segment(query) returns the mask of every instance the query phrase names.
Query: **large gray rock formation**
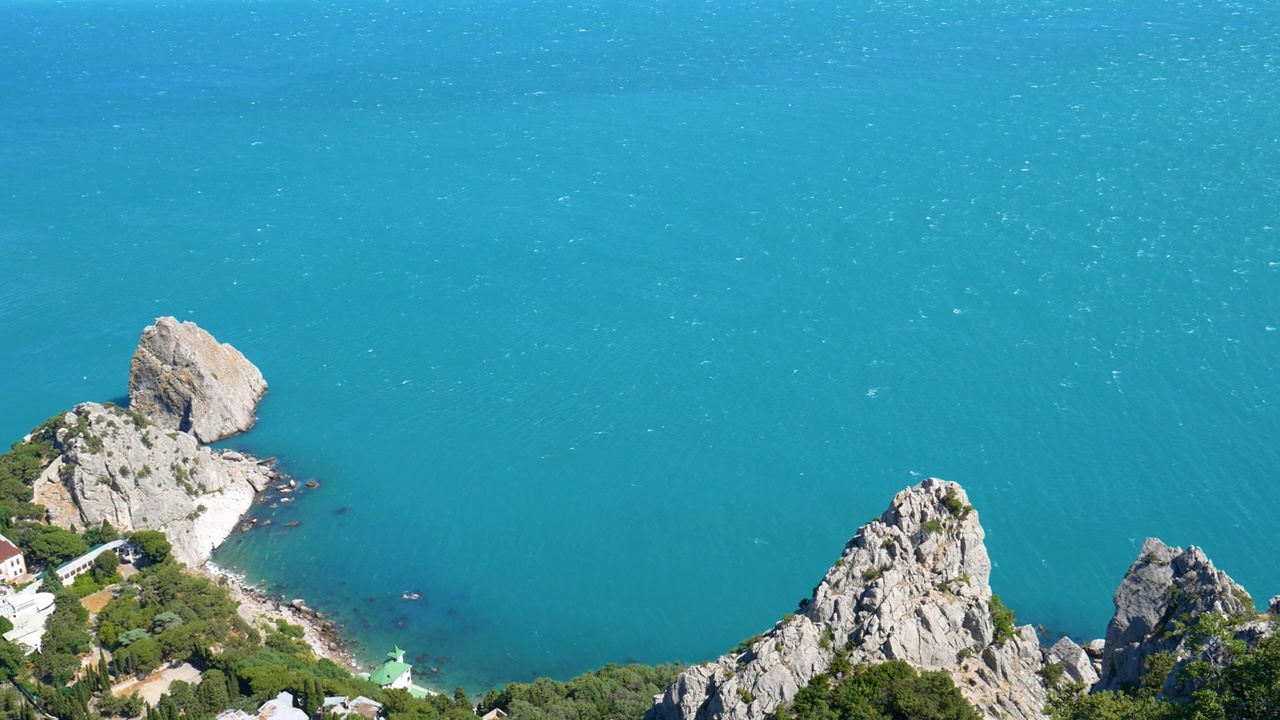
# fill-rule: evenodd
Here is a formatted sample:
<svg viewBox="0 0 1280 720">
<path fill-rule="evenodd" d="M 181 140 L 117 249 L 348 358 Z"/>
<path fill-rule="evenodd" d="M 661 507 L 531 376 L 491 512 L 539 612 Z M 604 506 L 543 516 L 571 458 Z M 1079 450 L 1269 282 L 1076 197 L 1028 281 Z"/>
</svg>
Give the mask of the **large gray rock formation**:
<svg viewBox="0 0 1280 720">
<path fill-rule="evenodd" d="M 1066 677 L 1070 682 L 1083 684 L 1086 688 L 1092 686 L 1099 680 L 1099 676 L 1092 662 L 1085 649 L 1067 637 L 1061 637 L 1046 653 L 1046 663 L 1061 663 Z"/>
<path fill-rule="evenodd" d="M 1102 677 L 1095 689 L 1115 690 L 1138 686 L 1143 677 L 1147 659 L 1156 653 L 1171 652 L 1181 661 L 1191 652 L 1186 646 L 1186 632 L 1204 613 L 1211 612 L 1236 620 L 1251 619 L 1256 613 L 1253 600 L 1247 592 L 1222 571 L 1216 569 L 1200 549 L 1193 546 L 1185 551 L 1167 546 L 1159 540 L 1148 538 L 1139 556 L 1130 567 L 1115 594 L 1115 613 L 1107 628 L 1102 663 Z"/>
<path fill-rule="evenodd" d="M 896 495 L 890 508 L 878 519 L 861 528 L 817 588 L 810 603 L 798 615 L 788 616 L 742 650 L 684 671 L 654 703 L 649 720 L 761 720 L 789 701 L 815 676 L 827 670 L 838 648 L 847 646 L 853 664 L 901 659 L 920 669 L 949 671 L 963 694 L 989 718 L 1041 718 L 1046 694 L 1037 673 L 1044 664 L 1035 632 L 1029 625 L 1018 629 L 1008 638 L 998 638 L 991 610 L 990 563 L 983 540 L 985 535 L 962 489 L 954 483 L 931 479 Z"/>
<path fill-rule="evenodd" d="M 193 436 L 173 430 L 165 431 L 134 411 L 86 402 L 65 415 L 54 445 L 61 452 L 36 483 L 36 501 L 47 506 L 52 523 L 77 530 L 107 521 L 119 530 L 164 529 L 177 559 L 193 567 L 204 563 L 213 551 L 235 528 L 241 516 L 251 507 L 255 494 L 272 483 L 276 475 L 268 465 L 234 451 L 215 452 L 199 445 Z"/>
<path fill-rule="evenodd" d="M 254 423 L 256 406 L 268 387 L 260 371 L 232 346 L 218 343 L 210 334 L 192 323 L 180 323 L 172 317 L 161 317 L 143 331 L 139 345 L 132 358 L 129 385 L 130 406 L 163 429 L 189 432 L 202 443 L 209 443 L 249 429 Z"/>
</svg>

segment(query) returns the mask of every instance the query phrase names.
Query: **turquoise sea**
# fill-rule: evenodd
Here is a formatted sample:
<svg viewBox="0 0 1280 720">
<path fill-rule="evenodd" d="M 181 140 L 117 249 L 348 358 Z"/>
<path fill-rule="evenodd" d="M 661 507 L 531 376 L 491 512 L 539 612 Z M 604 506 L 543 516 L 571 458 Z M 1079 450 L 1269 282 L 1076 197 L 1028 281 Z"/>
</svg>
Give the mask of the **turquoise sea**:
<svg viewBox="0 0 1280 720">
<path fill-rule="evenodd" d="M 399 643 L 428 683 L 477 691 L 510 680 L 567 676 L 610 662 L 706 661 L 770 625 L 810 591 L 850 536 L 903 488 L 930 474 L 964 483 L 987 528 L 995 588 L 1023 620 L 1089 639 L 1103 634 L 1114 589 L 1146 536 L 1199 546 L 1261 600 L 1278 593 L 1280 486 L 1280 3 L 1201 0 L 526 1 L 0 0 L 0 437 L 14 440 L 60 408 L 125 395 L 129 357 L 142 328 L 160 314 L 195 321 L 254 360 L 271 384 L 255 430 L 226 444 L 277 457 L 292 474 L 324 485 L 276 514 L 273 529 L 232 538 L 215 559 L 341 620 L 368 661 Z"/>
</svg>

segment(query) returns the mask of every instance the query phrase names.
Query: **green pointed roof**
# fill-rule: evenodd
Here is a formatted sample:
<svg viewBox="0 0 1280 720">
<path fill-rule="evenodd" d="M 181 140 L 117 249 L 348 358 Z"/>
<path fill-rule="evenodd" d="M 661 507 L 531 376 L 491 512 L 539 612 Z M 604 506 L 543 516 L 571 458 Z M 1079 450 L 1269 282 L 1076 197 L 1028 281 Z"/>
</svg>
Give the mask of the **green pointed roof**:
<svg viewBox="0 0 1280 720">
<path fill-rule="evenodd" d="M 381 686 L 389 685 L 402 675 L 406 671 L 411 669 L 411 665 L 394 660 L 389 660 L 370 675 L 370 680 Z"/>
<path fill-rule="evenodd" d="M 387 654 L 387 657 L 397 662 L 403 662 L 404 651 L 397 646 L 399 645 L 395 645 L 393 650 Z"/>
</svg>

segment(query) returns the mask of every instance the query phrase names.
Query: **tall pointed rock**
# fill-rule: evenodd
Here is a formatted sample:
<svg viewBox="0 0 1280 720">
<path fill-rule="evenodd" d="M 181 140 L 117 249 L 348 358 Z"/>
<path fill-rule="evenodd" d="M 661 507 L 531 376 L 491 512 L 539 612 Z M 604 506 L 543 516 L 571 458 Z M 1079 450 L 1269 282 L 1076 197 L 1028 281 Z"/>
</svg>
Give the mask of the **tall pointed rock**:
<svg viewBox="0 0 1280 720">
<path fill-rule="evenodd" d="M 209 443 L 249 429 L 254 424 L 256 407 L 268 387 L 261 372 L 231 345 L 218 343 L 209 333 L 190 322 L 180 323 L 173 317 L 161 317 L 143 331 L 139 345 L 132 358 L 129 386 L 130 407 L 163 429 L 188 432 L 202 443 Z"/>
<path fill-rule="evenodd" d="M 764 720 L 790 701 L 812 678 L 828 670 L 839 647 L 846 647 L 852 664 L 902 660 L 922 670 L 944 670 L 952 676 L 963 695 L 988 718 L 1042 719 L 1046 692 L 1036 672 L 1044 666 L 1042 654 L 1033 628 L 1002 626 L 994 617 L 989 579 L 991 567 L 976 514 L 959 485 L 932 478 L 899 493 L 885 514 L 860 529 L 800 612 L 790 615 L 734 653 L 686 670 L 656 699 L 647 720 Z"/>
</svg>

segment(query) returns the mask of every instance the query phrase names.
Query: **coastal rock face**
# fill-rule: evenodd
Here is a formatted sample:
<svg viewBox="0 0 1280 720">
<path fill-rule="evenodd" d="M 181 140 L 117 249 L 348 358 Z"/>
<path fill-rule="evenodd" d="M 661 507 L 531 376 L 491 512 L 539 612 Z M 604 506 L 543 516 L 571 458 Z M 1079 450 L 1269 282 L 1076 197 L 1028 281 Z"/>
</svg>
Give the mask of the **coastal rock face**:
<svg viewBox="0 0 1280 720">
<path fill-rule="evenodd" d="M 1051 663 L 1058 662 L 1063 664 L 1065 674 L 1069 681 L 1081 683 L 1087 687 L 1091 687 L 1098 682 L 1099 677 L 1086 650 L 1067 637 L 1063 637 L 1046 652 L 1046 662 Z"/>
<path fill-rule="evenodd" d="M 261 372 L 232 346 L 218 343 L 210 334 L 192 323 L 180 323 L 172 317 L 162 317 L 143 331 L 139 345 L 132 358 L 129 385 L 130 407 L 146 417 L 162 429 L 189 432 L 202 443 L 209 443 L 249 429 L 254 423 L 256 406 L 268 387 Z"/>
<path fill-rule="evenodd" d="M 1016 630 L 1012 638 L 998 642 L 991 609 L 990 564 L 983 540 L 984 533 L 961 487 L 932 478 L 897 495 L 889 509 L 878 519 L 861 528 L 817 588 L 811 601 L 799 614 L 786 617 L 744 649 L 683 672 L 654 703 L 647 720 L 761 720 L 792 699 L 814 676 L 827 671 L 838 647 L 847 647 L 851 664 L 901 659 L 920 669 L 949 671 L 964 696 L 989 718 L 1041 718 L 1046 694 L 1037 674 L 1044 662 L 1034 630 L 1029 625 Z"/>
<path fill-rule="evenodd" d="M 1252 617 L 1256 612 L 1252 599 L 1247 592 L 1223 572 L 1216 569 L 1200 549 L 1193 546 L 1185 551 L 1167 546 L 1159 540 L 1148 538 L 1139 556 L 1130 567 L 1115 594 L 1115 613 L 1107 628 L 1102 664 L 1102 676 L 1095 690 L 1115 690 L 1137 686 L 1143 675 L 1147 658 L 1158 652 L 1171 652 L 1185 658 L 1185 632 L 1177 632 L 1174 622 L 1189 628 L 1202 613 L 1213 612 L 1235 619 Z"/>
<path fill-rule="evenodd" d="M 163 529 L 173 547 L 174 557 L 192 567 L 205 563 L 212 551 L 234 530 L 240 517 L 251 507 L 255 494 L 273 483 L 275 472 L 254 458 L 230 451 L 216 452 L 199 445 L 194 436 L 172 430 L 166 431 L 131 410 L 85 402 L 64 416 L 64 427 L 57 431 L 55 446 L 61 453 L 36 482 L 36 502 L 47 505 L 52 523 L 79 530 L 106 520 L 119 530 Z"/>
</svg>

